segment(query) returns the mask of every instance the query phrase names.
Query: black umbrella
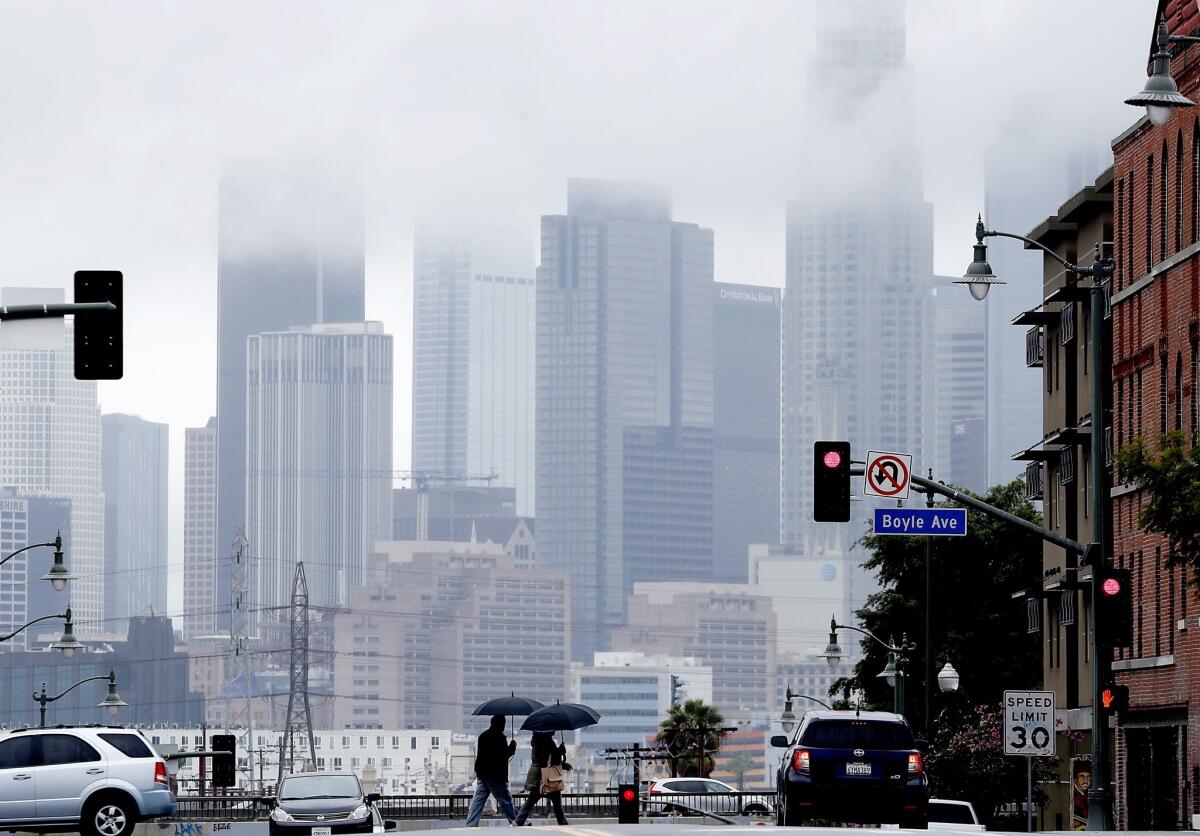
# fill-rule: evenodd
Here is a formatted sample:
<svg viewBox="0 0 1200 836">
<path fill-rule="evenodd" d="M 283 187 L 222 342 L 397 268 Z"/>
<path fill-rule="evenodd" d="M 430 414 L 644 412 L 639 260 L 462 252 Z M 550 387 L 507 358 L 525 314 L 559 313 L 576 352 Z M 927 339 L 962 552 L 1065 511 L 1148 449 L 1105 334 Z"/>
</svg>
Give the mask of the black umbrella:
<svg viewBox="0 0 1200 836">
<path fill-rule="evenodd" d="M 534 712 L 528 716 L 520 729 L 537 732 L 573 730 L 597 724 L 601 715 L 594 709 L 585 705 L 568 703 L 557 703 Z"/>
<path fill-rule="evenodd" d="M 525 716 L 545 707 L 542 703 L 533 699 L 515 697 L 515 692 L 508 697 L 496 698 L 486 701 L 475 708 L 472 715 L 486 715 Z"/>
</svg>

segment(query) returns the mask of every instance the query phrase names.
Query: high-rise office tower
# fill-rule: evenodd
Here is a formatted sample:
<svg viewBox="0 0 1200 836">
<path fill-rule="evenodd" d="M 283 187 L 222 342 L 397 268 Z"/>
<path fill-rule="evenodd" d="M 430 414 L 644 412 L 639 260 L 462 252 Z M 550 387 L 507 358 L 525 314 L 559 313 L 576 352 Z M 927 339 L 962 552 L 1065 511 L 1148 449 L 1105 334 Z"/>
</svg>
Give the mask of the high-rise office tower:
<svg viewBox="0 0 1200 836">
<path fill-rule="evenodd" d="M 712 573 L 713 339 L 713 231 L 672 220 L 669 194 L 661 187 L 593 180 L 570 180 L 566 215 L 543 216 L 537 287 L 537 531 L 540 566 L 571 573 L 573 658 L 583 661 L 608 644 L 611 629 L 622 624 L 633 580 L 705 579 Z"/>
<path fill-rule="evenodd" d="M 101 471 L 105 500 L 105 567 L 106 577 L 104 613 L 107 633 L 125 633 L 130 619 L 148 609 L 159 615 L 167 612 L 168 561 L 167 546 L 168 522 L 168 426 L 126 414 L 106 414 L 101 417 L 102 439 Z"/>
<path fill-rule="evenodd" d="M 1041 414 L 1028 404 L 1040 402 L 1041 373 L 1025 363 L 1025 338 L 1028 328 L 1012 325 L 1015 317 L 1042 304 L 1044 266 L 1039 251 L 1025 250 L 1019 242 L 991 239 L 987 257 L 996 275 L 1007 283 L 1001 293 L 991 293 L 985 300 L 988 342 L 988 484 L 1000 484 L 1022 475 L 1026 463 L 1013 461 L 1013 454 L 1032 445 L 1043 436 Z M 1047 127 L 1027 118 L 1014 118 L 1002 123 L 985 159 L 984 223 L 990 229 L 1024 235 L 1056 212 L 1061 204 L 1084 186 L 1092 184 L 1101 169 L 1095 152 L 1082 147 L 1064 148 Z M 963 265 L 969 264 L 974 217 L 963 219 Z M 1039 153 L 1027 153 L 1033 142 Z"/>
<path fill-rule="evenodd" d="M 217 522 L 215 536 L 217 566 L 215 600 L 228 603 L 230 567 L 228 552 L 237 527 L 245 525 L 246 425 L 246 339 L 253 334 L 287 330 L 290 326 L 326 322 L 361 322 L 364 318 L 364 240 L 361 185 L 301 167 L 256 162 L 227 167 L 220 181 L 218 200 L 218 281 Z M 218 626 L 228 625 L 228 615 L 218 616 Z"/>
<path fill-rule="evenodd" d="M 780 292 L 777 288 L 718 283 L 714 287 L 714 577 L 719 580 L 746 582 L 748 575 L 748 546 L 753 543 L 776 543 L 779 537 L 780 343 L 781 337 Z"/>
<path fill-rule="evenodd" d="M 913 454 L 915 468 L 927 463 L 926 437 L 932 431 L 933 407 L 929 394 L 931 345 L 928 339 L 932 276 L 932 206 L 924 200 L 919 158 L 907 116 L 912 111 L 910 76 L 906 62 L 903 0 L 823 0 L 818 7 L 817 53 L 810 76 L 811 102 L 830 117 L 817 127 L 825 153 L 805 155 L 801 198 L 787 204 L 786 279 L 783 313 L 782 410 L 782 540 L 787 547 L 845 562 L 850 612 L 860 607 L 875 584 L 861 572 L 862 556 L 848 552 L 863 531 L 866 507 L 847 525 L 813 523 L 812 450 L 816 439 L 848 439 L 859 457 L 871 449 Z M 862 154 L 861 137 L 870 136 L 881 119 L 889 131 L 887 143 L 870 142 L 871 154 Z"/>
<path fill-rule="evenodd" d="M 932 300 L 934 352 L 933 388 L 936 392 L 932 446 L 934 477 L 980 494 L 987 490 L 987 338 L 986 309 L 950 277 L 938 276 L 935 280 Z"/>
<path fill-rule="evenodd" d="M 184 635 L 187 639 L 214 634 L 216 630 L 216 611 L 219 607 L 216 597 L 216 570 L 219 545 L 216 541 L 216 417 L 211 417 L 204 427 L 185 428 L 184 481 L 184 531 L 183 548 L 184 570 Z"/>
<path fill-rule="evenodd" d="M 520 233 L 481 223 L 460 225 L 445 218 L 424 220 L 417 226 L 414 255 L 412 470 L 458 478 L 498 474 L 498 484 L 515 488 L 518 514 L 532 515 L 534 499 L 534 396 L 535 298 L 533 252 Z"/>
<path fill-rule="evenodd" d="M 0 486 L 11 487 L 23 496 L 66 498 L 70 503 L 71 551 L 66 555 L 68 566 L 78 577 L 67 586 L 79 633 L 101 632 L 106 578 L 104 563 L 104 498 L 101 487 L 101 429 L 95 382 L 75 380 L 72 331 L 69 325 L 64 350 L 0 350 L 0 425 L 6 430 L 0 437 Z M 56 532 L 38 530 L 29 534 L 35 539 L 52 540 Z"/>
<path fill-rule="evenodd" d="M 347 605 L 350 590 L 362 584 L 364 560 L 377 541 L 391 538 L 393 345 L 380 322 L 339 324 L 321 324 L 249 337 L 247 355 L 247 537 L 251 545 L 252 601 L 257 608 L 278 606 L 290 600 L 296 562 L 304 561 L 311 603 L 320 606 Z M 258 622 L 277 620 L 277 613 L 258 611 Z"/>
</svg>

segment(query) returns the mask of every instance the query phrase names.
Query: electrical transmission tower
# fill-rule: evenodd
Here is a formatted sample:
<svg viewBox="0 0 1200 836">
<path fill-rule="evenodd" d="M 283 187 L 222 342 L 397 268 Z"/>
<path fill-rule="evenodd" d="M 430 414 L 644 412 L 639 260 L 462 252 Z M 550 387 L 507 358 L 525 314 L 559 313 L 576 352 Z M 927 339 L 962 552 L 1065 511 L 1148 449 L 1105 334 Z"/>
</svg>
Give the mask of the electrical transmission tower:
<svg viewBox="0 0 1200 836">
<path fill-rule="evenodd" d="M 232 547 L 230 651 L 227 661 L 226 680 L 231 684 L 227 691 L 226 718 L 227 729 L 241 736 L 241 749 L 247 752 L 247 769 L 252 785 L 254 752 L 253 729 L 253 670 L 249 648 L 249 624 L 248 565 L 249 559 L 248 542 L 243 529 L 238 527 Z"/>
<path fill-rule="evenodd" d="M 282 750 L 279 766 L 279 780 L 294 769 L 297 758 L 296 736 L 303 735 L 302 745 L 307 744 L 307 756 L 303 757 L 305 770 L 314 770 L 316 766 L 315 747 L 308 689 L 309 658 L 309 602 L 307 586 L 302 562 L 297 562 L 290 611 L 290 631 L 289 696 L 282 738 Z"/>
</svg>

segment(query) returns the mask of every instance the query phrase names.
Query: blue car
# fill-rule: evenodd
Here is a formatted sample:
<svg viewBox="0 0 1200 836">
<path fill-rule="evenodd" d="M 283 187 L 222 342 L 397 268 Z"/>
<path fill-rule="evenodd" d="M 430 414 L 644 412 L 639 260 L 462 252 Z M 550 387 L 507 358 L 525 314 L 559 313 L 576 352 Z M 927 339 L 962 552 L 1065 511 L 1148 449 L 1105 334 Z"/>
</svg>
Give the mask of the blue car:
<svg viewBox="0 0 1200 836">
<path fill-rule="evenodd" d="M 787 750 L 778 771 L 776 816 L 778 825 L 796 826 L 817 820 L 871 824 L 897 824 L 906 828 L 928 828 L 929 789 L 922 755 L 904 716 L 895 713 L 858 711 L 808 711 L 792 741 L 783 736 L 772 737 L 772 745 Z"/>
</svg>

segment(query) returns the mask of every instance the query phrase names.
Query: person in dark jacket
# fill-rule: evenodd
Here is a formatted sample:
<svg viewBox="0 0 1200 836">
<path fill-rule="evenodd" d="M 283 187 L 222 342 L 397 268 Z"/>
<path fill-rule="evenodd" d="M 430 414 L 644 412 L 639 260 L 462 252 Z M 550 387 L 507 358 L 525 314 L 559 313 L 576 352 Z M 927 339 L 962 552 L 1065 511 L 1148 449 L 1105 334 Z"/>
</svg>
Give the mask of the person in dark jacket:
<svg viewBox="0 0 1200 836">
<path fill-rule="evenodd" d="M 531 736 L 532 762 L 527 775 L 525 789 L 528 794 L 527 798 L 513 823 L 514 827 L 524 825 L 536 804 L 544 796 L 541 790 L 542 780 L 542 767 L 559 766 L 566 770 L 572 769 L 565 761 L 566 750 L 564 744 L 555 741 L 553 732 L 536 732 Z M 565 816 L 562 803 L 561 792 L 551 792 L 544 795 L 551 803 L 559 825 L 567 825 L 568 821 Z"/>
<path fill-rule="evenodd" d="M 501 811 L 511 824 L 515 820 L 516 814 L 513 800 L 508 787 L 508 764 L 517 747 L 516 739 L 509 741 L 505 734 L 505 718 L 501 716 L 492 716 L 489 729 L 479 735 L 475 763 L 476 783 L 474 795 L 470 804 L 466 827 L 478 826 L 488 795 L 494 796 Z"/>
</svg>

